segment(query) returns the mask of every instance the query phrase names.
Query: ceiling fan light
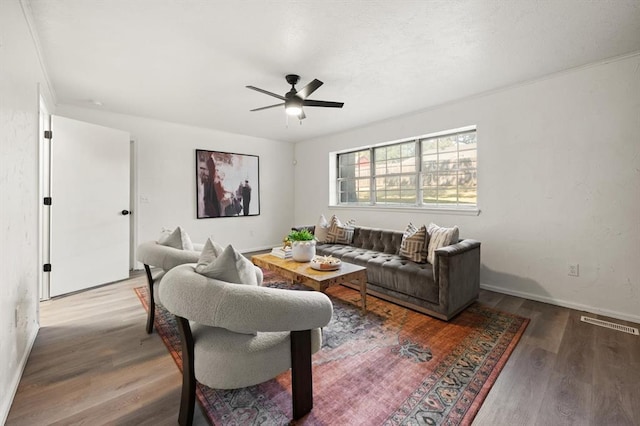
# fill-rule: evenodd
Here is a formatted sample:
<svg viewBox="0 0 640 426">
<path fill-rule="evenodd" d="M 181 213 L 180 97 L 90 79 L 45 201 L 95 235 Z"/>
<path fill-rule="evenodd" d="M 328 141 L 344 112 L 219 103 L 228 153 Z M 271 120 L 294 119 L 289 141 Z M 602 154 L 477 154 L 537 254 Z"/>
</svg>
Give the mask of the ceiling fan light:
<svg viewBox="0 0 640 426">
<path fill-rule="evenodd" d="M 294 104 L 285 107 L 286 114 L 292 116 L 299 116 L 302 112 L 302 108 L 299 106 Z"/>
</svg>

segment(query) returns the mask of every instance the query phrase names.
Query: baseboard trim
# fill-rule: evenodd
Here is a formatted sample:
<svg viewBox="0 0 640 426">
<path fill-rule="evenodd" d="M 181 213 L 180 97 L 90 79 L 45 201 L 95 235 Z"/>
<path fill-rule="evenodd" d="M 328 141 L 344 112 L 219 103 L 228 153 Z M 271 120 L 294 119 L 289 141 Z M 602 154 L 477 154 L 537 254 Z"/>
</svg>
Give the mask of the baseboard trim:
<svg viewBox="0 0 640 426">
<path fill-rule="evenodd" d="M 27 364 L 28 359 L 33 347 L 39 330 L 39 326 L 37 326 L 32 333 L 29 338 L 28 344 L 14 376 L 10 388 L 10 392 L 4 393 L 6 400 L 0 401 L 1 406 L 0 417 L 0 424 L 6 424 L 10 409 L 18 389 L 20 381 Z"/>
<path fill-rule="evenodd" d="M 564 307 L 580 311 L 588 312 L 635 323 L 640 324 L 640 316 L 636 315 L 632 315 L 591 306 L 545 296 L 542 296 L 530 293 L 518 291 L 492 285 L 480 283 L 480 288 L 487 290 L 518 297 Z"/>
</svg>

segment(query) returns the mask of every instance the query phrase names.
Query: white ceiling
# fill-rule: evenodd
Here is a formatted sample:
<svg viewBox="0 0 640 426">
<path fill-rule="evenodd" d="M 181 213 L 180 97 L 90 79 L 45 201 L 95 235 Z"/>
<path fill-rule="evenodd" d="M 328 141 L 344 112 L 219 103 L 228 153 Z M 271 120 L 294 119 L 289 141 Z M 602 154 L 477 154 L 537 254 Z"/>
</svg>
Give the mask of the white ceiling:
<svg viewBox="0 0 640 426">
<path fill-rule="evenodd" d="M 640 51 L 640 0 L 460 0 L 382 1 L 147 0 L 25 0 L 30 4 L 33 21 L 58 104 L 68 104 L 285 141 L 300 141 L 407 114 L 444 103 L 609 58 Z M 343 110 L 305 107 L 307 118 L 301 126 L 293 119 L 287 127 L 283 108 L 254 112 L 248 110 L 277 103 L 278 99 L 244 88 L 250 84 L 282 95 L 290 88 L 283 77 L 291 72 L 302 76 L 298 89 L 316 77 L 326 83 L 309 98 L 345 102 Z"/>
</svg>

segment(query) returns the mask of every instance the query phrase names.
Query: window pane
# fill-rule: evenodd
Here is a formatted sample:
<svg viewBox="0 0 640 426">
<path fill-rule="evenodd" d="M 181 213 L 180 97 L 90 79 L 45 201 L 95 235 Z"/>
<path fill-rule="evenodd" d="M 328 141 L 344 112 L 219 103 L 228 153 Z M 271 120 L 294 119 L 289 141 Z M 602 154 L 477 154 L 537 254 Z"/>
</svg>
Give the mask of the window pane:
<svg viewBox="0 0 640 426">
<path fill-rule="evenodd" d="M 415 172 L 417 171 L 416 167 L 416 163 L 415 156 L 403 159 L 402 164 L 402 173 L 410 173 Z"/>
<path fill-rule="evenodd" d="M 446 136 L 438 138 L 438 150 L 440 153 L 449 152 L 453 152 L 457 151 L 457 138 L 454 134 L 450 136 Z"/>
<path fill-rule="evenodd" d="M 429 173 L 437 171 L 438 165 L 437 160 L 437 156 L 433 155 L 429 155 L 427 156 L 423 156 L 423 172 L 425 173 Z"/>
<path fill-rule="evenodd" d="M 352 164 L 355 162 L 354 159 L 354 153 L 348 153 L 344 154 L 340 154 L 339 157 L 339 166 L 344 166 L 348 164 Z"/>
<path fill-rule="evenodd" d="M 387 163 L 387 174 L 394 174 L 401 173 L 401 161 L 398 159 L 392 159 L 394 160 L 389 160 Z"/>
<path fill-rule="evenodd" d="M 410 142 L 402 145 L 401 149 L 401 153 L 402 157 L 415 157 L 415 142 Z"/>
<path fill-rule="evenodd" d="M 423 179 L 422 186 L 425 187 L 437 187 L 437 173 L 425 173 L 427 174 L 423 174 Z"/>
<path fill-rule="evenodd" d="M 428 204 L 433 204 L 437 203 L 437 188 L 433 187 L 428 187 L 430 188 L 423 188 L 423 203 Z"/>
<path fill-rule="evenodd" d="M 426 155 L 433 155 L 437 154 L 437 139 L 427 139 L 422 141 L 422 150 L 423 156 Z"/>
</svg>

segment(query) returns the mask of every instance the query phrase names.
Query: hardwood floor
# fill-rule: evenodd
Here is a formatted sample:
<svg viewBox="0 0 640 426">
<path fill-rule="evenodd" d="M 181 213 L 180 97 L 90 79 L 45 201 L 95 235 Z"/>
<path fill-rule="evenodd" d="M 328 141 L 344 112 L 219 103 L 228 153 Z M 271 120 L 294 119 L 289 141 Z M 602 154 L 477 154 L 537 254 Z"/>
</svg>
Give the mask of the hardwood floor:
<svg viewBox="0 0 640 426">
<path fill-rule="evenodd" d="M 145 425 L 176 425 L 180 397 L 181 375 L 158 335 L 145 333 L 146 314 L 132 289 L 146 284 L 144 275 L 139 274 L 129 280 L 41 303 L 41 327 L 7 420 L 7 425 L 92 424 Z M 481 303 L 531 318 L 529 326 L 488 396 L 475 420 L 473 425 L 640 425 L 640 337 L 579 322 L 581 312 L 488 291 L 481 291 Z M 197 407 L 194 425 L 209 424 Z"/>
</svg>

